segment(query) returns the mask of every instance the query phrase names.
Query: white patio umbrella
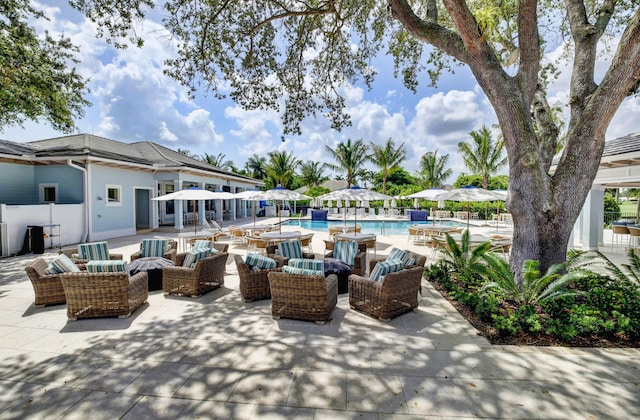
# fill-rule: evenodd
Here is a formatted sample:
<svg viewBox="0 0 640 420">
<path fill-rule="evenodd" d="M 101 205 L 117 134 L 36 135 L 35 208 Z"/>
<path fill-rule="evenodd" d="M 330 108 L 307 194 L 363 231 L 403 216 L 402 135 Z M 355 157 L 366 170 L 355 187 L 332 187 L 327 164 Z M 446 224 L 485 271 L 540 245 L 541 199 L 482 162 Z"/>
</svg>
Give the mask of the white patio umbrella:
<svg viewBox="0 0 640 420">
<path fill-rule="evenodd" d="M 310 197 L 292 190 L 287 189 L 281 186 L 276 186 L 278 187 L 265 191 L 261 192 L 255 196 L 261 200 L 269 200 L 292 201 L 307 200 L 312 198 Z M 279 218 L 279 230 L 281 231 L 281 211 L 278 212 Z"/>
<path fill-rule="evenodd" d="M 353 187 L 334 191 L 318 197 L 321 199 L 341 199 L 349 201 L 352 200 L 356 201 L 371 200 L 387 200 L 392 198 L 390 196 L 371 190 L 362 188 L 358 186 L 351 186 Z M 354 221 L 357 225 L 357 210 L 355 219 L 354 217 Z"/>
<path fill-rule="evenodd" d="M 197 219 L 197 212 L 196 201 L 203 200 L 211 200 L 220 198 L 214 192 L 195 187 L 191 187 L 168 194 L 152 198 L 151 201 L 167 201 L 172 200 L 193 201 L 194 207 L 194 233 L 197 233 L 197 223 L 195 222 Z"/>
<path fill-rule="evenodd" d="M 254 226 L 256 223 L 256 202 L 258 199 L 257 195 L 262 192 L 259 190 L 255 189 L 253 190 L 248 190 L 235 194 L 235 198 L 239 198 L 243 200 L 248 201 L 250 200 L 253 201 L 253 220 Z"/>
<path fill-rule="evenodd" d="M 479 187 L 471 186 L 467 186 L 459 188 L 434 196 L 434 200 L 438 201 L 443 200 L 467 202 L 467 229 L 469 229 L 470 209 L 470 202 L 481 202 L 501 200 L 502 201 L 506 199 L 506 195 L 502 193 L 484 189 Z"/>
</svg>

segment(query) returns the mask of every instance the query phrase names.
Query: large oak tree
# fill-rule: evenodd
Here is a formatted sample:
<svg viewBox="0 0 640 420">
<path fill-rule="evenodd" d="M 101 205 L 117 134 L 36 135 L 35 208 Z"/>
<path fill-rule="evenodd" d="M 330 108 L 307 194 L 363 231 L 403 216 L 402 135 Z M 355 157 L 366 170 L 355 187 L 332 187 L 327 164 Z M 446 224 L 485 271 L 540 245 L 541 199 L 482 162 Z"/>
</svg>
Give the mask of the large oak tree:
<svg viewBox="0 0 640 420">
<path fill-rule="evenodd" d="M 518 271 L 525 259 L 539 259 L 542 272 L 551 264 L 564 260 L 571 230 L 592 185 L 602 153 L 607 127 L 624 98 L 636 90 L 640 79 L 640 11 L 637 0 L 412 0 L 260 0 L 246 1 L 212 0 L 208 1 L 166 0 L 164 26 L 181 41 L 177 57 L 167 63 L 167 72 L 195 91 L 202 88 L 219 92 L 220 87 L 231 87 L 230 97 L 248 109 L 269 108 L 280 109 L 287 132 L 299 132 L 299 121 L 305 116 L 323 114 L 338 128 L 348 123 L 340 88 L 346 83 L 371 82 L 376 75 L 371 60 L 384 48 L 395 60 L 397 73 L 411 89 L 421 80 L 428 77 L 433 81 L 456 62 L 468 66 L 493 107 L 502 131 L 510 163 L 510 207 L 514 221 L 514 237 L 510 266 Z M 570 47 L 572 63 L 566 143 L 554 173 L 550 173 L 560 131 L 544 90 L 551 74 L 543 55 L 550 40 L 565 40 Z M 154 2 L 150 0 L 71 0 L 120 43 L 123 36 L 130 36 L 134 42 L 140 42 L 132 26 Z M 596 81 L 595 70 L 598 46 L 608 34 L 619 37 L 616 51 L 603 76 Z"/>
</svg>

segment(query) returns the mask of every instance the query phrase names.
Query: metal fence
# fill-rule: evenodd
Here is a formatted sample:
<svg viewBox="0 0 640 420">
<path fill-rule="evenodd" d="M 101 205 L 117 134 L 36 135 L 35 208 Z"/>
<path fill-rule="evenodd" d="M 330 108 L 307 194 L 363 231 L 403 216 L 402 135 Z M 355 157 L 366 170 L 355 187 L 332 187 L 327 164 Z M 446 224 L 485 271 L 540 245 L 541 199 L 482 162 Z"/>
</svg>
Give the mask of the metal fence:
<svg viewBox="0 0 640 420">
<path fill-rule="evenodd" d="M 636 224 L 640 223 L 637 212 L 604 212 L 604 222 L 605 226 L 609 226 L 613 222 L 624 222 Z"/>
</svg>

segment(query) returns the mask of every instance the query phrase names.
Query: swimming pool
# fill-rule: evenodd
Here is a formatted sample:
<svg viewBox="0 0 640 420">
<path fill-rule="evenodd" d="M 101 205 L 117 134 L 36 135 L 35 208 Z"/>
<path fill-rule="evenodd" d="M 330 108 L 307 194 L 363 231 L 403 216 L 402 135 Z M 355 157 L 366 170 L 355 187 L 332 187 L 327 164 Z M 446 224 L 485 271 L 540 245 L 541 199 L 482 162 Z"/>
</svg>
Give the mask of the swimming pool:
<svg viewBox="0 0 640 420">
<path fill-rule="evenodd" d="M 406 220 L 357 220 L 357 223 L 362 226 L 362 233 L 367 233 L 379 235 L 403 235 L 408 233 L 408 227 L 417 224 L 430 224 L 434 222 L 418 222 Z M 337 219 L 324 221 L 305 219 L 290 219 L 282 223 L 283 226 L 297 226 L 305 229 L 324 232 L 328 232 L 328 227 L 332 225 L 342 225 L 346 222 Z M 438 221 L 438 223 L 455 227 L 466 227 L 466 223 L 461 223 L 453 221 L 445 221 Z M 354 224 L 353 219 L 347 220 L 347 224 Z"/>
</svg>

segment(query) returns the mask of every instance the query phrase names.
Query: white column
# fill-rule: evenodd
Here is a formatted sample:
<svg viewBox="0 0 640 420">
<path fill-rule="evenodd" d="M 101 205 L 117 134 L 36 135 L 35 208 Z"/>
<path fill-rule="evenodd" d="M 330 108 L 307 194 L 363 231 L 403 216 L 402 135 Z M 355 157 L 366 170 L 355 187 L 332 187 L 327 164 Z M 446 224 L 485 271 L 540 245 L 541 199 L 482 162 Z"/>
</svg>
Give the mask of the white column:
<svg viewBox="0 0 640 420">
<path fill-rule="evenodd" d="M 233 200 L 229 200 L 230 204 L 230 218 L 231 220 L 235 220 L 237 219 L 236 208 L 237 200 L 235 199 L 231 199 Z M 235 193 L 237 189 L 237 188 L 232 186 L 230 189 L 230 193 Z"/>
<path fill-rule="evenodd" d="M 604 189 L 597 187 L 591 190 L 587 196 L 581 213 L 582 219 L 581 228 L 582 250 L 597 250 L 599 246 L 603 245 L 602 237 L 603 239 L 604 207 Z"/>
<path fill-rule="evenodd" d="M 184 228 L 183 217 L 184 211 L 183 213 L 183 208 L 184 200 L 174 200 L 174 226 L 176 229 L 181 230 Z M 179 178 L 174 180 L 174 191 L 182 190 L 182 182 Z"/>
</svg>

